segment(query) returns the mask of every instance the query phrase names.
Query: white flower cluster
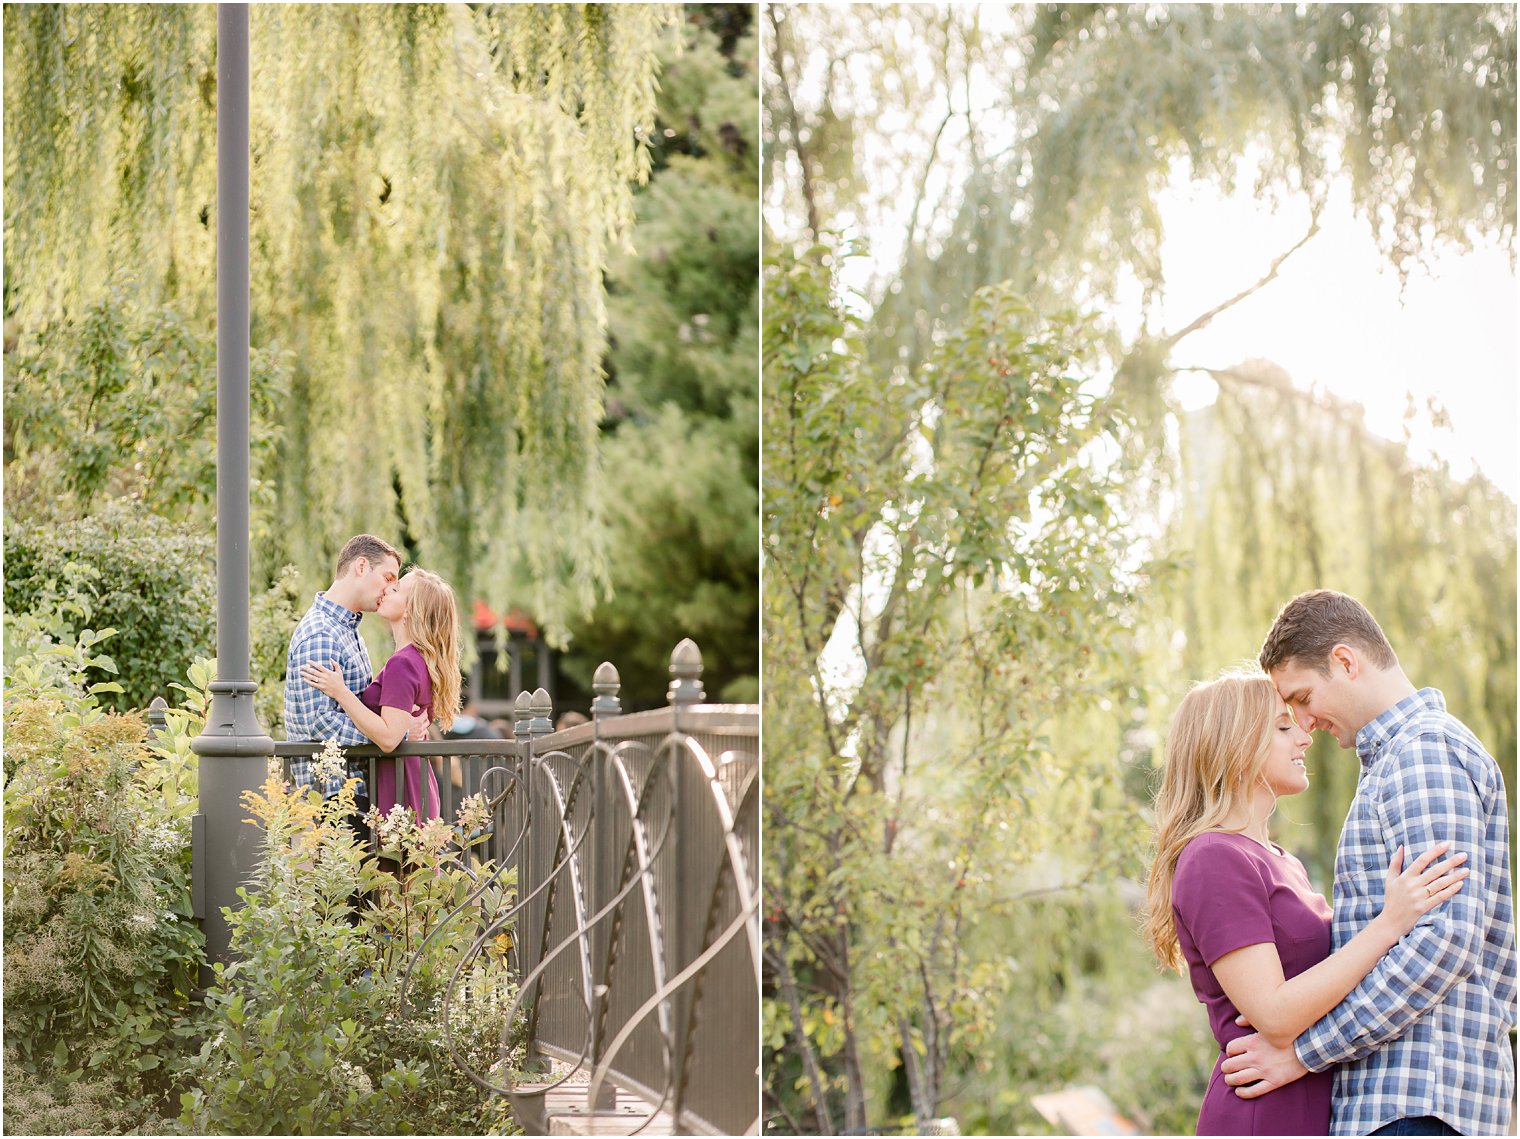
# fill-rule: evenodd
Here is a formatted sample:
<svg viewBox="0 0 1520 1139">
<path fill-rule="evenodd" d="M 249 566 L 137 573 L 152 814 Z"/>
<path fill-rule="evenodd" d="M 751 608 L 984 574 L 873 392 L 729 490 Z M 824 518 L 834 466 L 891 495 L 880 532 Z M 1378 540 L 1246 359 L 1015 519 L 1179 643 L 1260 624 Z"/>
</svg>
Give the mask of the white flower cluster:
<svg viewBox="0 0 1520 1139">
<path fill-rule="evenodd" d="M 346 1061 L 337 1060 L 329 1070 L 329 1074 L 334 1084 L 340 1087 L 349 1086 L 367 1096 L 373 1093 L 373 1087 L 369 1076 L 360 1068 Z"/>
<path fill-rule="evenodd" d="M 472 835 L 484 826 L 489 816 L 489 812 L 483 794 L 477 793 L 466 798 L 462 801 L 456 813 L 456 818 L 461 831 L 467 837 Z"/>
<path fill-rule="evenodd" d="M 145 829 L 142 834 L 142 840 L 149 854 L 157 861 L 177 855 L 183 848 L 185 841 L 180 829 L 173 820 L 160 820 Z"/>
<path fill-rule="evenodd" d="M 418 831 L 414 841 L 418 849 L 433 855 L 439 854 L 454 838 L 453 830 L 440 819 L 429 819 Z"/>
<path fill-rule="evenodd" d="M 343 750 L 334 738 L 324 742 L 323 748 L 314 759 L 311 770 L 313 784 L 319 788 L 331 779 L 342 781 L 347 773 Z"/>
<path fill-rule="evenodd" d="M 415 817 L 411 809 L 405 805 L 399 803 L 392 806 L 386 814 L 381 815 L 376 811 L 372 811 L 367 821 L 377 829 L 380 846 L 386 850 L 397 847 L 410 838 L 415 828 Z"/>
</svg>

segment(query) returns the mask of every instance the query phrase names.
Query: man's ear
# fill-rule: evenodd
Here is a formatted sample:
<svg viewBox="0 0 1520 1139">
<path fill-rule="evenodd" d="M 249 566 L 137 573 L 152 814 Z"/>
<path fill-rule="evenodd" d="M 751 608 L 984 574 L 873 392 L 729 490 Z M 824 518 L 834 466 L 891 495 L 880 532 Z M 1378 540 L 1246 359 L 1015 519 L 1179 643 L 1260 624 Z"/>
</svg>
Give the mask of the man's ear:
<svg viewBox="0 0 1520 1139">
<path fill-rule="evenodd" d="M 1356 679 L 1360 671 L 1360 660 L 1356 651 L 1353 647 L 1343 643 L 1338 643 L 1332 649 L 1330 653 L 1332 675 L 1336 672 L 1343 671 L 1348 679 Z"/>
<path fill-rule="evenodd" d="M 362 577 L 368 572 L 369 564 L 367 557 L 360 555 L 351 563 L 350 574 L 356 577 Z"/>
</svg>

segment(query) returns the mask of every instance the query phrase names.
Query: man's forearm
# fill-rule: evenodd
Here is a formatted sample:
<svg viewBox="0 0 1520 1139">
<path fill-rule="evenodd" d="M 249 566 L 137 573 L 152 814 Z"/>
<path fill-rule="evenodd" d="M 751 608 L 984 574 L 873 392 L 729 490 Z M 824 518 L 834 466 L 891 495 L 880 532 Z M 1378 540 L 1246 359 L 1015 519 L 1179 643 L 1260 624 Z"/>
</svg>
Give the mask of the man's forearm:
<svg viewBox="0 0 1520 1139">
<path fill-rule="evenodd" d="M 1471 974 L 1478 964 L 1481 945 L 1475 897 L 1463 899 L 1461 895 L 1453 899 L 1435 924 L 1418 927 L 1389 952 L 1347 998 L 1298 1037 L 1293 1048 L 1301 1063 L 1311 1071 L 1321 1071 L 1335 1064 L 1360 1059 L 1388 1041 L 1398 1037 L 1444 998 L 1449 989 Z"/>
</svg>

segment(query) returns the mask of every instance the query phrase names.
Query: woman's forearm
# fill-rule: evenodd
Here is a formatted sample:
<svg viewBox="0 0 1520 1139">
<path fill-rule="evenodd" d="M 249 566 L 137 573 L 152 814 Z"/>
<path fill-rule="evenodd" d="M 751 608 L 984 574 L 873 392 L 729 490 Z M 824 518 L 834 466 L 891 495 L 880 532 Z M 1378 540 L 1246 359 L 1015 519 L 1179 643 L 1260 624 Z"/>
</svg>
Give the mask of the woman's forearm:
<svg viewBox="0 0 1520 1139">
<path fill-rule="evenodd" d="M 1337 1005 L 1399 940 L 1398 931 L 1380 915 L 1366 926 L 1342 948 L 1314 966 L 1290 979 L 1283 979 L 1281 961 L 1274 944 L 1252 945 L 1225 956 L 1215 963 L 1214 972 L 1228 996 L 1255 1029 L 1275 1045 L 1286 1048 L 1302 1032 Z"/>
<path fill-rule="evenodd" d="M 398 732 L 395 726 L 387 722 L 383 715 L 368 708 L 352 690 L 344 688 L 335 698 L 361 732 L 384 751 L 392 752 L 406 736 L 406 730 L 403 726 Z"/>
<path fill-rule="evenodd" d="M 1379 915 L 1361 930 L 1344 946 L 1321 962 L 1284 983 L 1281 989 L 1282 1017 L 1274 1033 L 1268 1033 L 1269 1039 L 1275 1035 L 1282 1046 L 1289 1046 L 1296 1037 L 1332 1009 L 1354 989 L 1399 940 L 1399 933 Z"/>
</svg>

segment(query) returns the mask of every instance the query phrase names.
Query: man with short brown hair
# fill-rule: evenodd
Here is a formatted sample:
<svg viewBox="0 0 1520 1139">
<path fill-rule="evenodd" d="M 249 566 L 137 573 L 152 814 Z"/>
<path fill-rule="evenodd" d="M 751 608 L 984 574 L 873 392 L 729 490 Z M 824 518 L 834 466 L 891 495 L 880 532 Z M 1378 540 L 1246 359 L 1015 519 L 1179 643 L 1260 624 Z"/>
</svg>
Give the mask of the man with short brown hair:
<svg viewBox="0 0 1520 1139">
<path fill-rule="evenodd" d="M 1510 1129 L 1515 1083 L 1508 1033 L 1516 1022 L 1515 943 L 1506 798 L 1500 770 L 1470 730 L 1447 711 L 1443 695 L 1433 688 L 1415 690 L 1379 625 L 1361 603 L 1341 592 L 1317 590 L 1294 597 L 1280 612 L 1263 646 L 1259 661 L 1304 729 L 1329 731 L 1343 749 L 1355 748 L 1363 770 L 1340 840 L 1335 863 L 1332 948 L 1340 949 L 1383 908 L 1386 868 L 1396 849 L 1414 853 L 1450 840 L 1453 853 L 1468 853 L 1469 877 L 1463 890 L 1426 915 L 1339 1004 L 1282 1050 L 1254 1034 L 1230 1042 L 1223 1072 L 1242 1098 L 1254 1098 L 1304 1075 L 1336 1065 L 1332 1135 L 1501 1134 Z"/>
<path fill-rule="evenodd" d="M 300 666 L 309 663 L 341 669 L 346 687 L 359 694 L 373 681 L 373 666 L 357 627 L 364 612 L 375 612 L 382 597 L 398 583 L 402 555 L 388 543 L 368 533 L 350 538 L 338 555 L 333 585 L 317 595 L 293 634 L 287 657 L 284 708 L 286 737 L 291 741 L 335 741 L 345 747 L 369 742 L 336 701 L 302 679 Z M 311 760 L 293 759 L 290 772 L 297 787 L 311 784 Z M 348 775 L 360 779 L 359 798 L 367 804 L 364 763 L 350 762 Z M 322 793 L 335 794 L 339 785 L 329 782 Z"/>
</svg>

